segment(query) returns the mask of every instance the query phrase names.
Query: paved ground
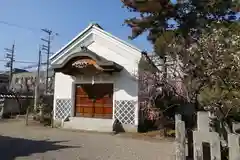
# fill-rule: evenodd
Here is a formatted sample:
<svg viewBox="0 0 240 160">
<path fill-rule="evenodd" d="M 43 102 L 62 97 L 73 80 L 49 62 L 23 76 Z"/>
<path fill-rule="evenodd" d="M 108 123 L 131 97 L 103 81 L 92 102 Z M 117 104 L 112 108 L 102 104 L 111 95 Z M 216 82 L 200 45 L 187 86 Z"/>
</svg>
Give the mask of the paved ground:
<svg viewBox="0 0 240 160">
<path fill-rule="evenodd" d="M 174 160 L 173 151 L 173 142 L 161 141 L 147 141 L 120 137 L 115 135 L 95 133 L 74 132 L 70 131 L 33 126 L 25 127 L 23 122 L 9 122 L 0 122 L 0 159 L 5 160 L 54 160 Z"/>
</svg>

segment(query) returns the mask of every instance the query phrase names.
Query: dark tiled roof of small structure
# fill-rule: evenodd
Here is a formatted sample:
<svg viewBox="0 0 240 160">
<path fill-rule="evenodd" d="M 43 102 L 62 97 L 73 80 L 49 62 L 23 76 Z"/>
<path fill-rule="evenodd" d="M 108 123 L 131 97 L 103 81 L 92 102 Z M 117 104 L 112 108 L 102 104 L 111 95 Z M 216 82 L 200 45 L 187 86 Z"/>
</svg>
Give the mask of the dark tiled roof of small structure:
<svg viewBox="0 0 240 160">
<path fill-rule="evenodd" d="M 32 71 L 34 72 L 25 72 L 17 73 L 13 74 L 13 78 L 18 77 L 18 78 L 23 77 L 30 77 L 28 76 L 36 77 L 37 75 L 37 71 Z M 50 76 L 48 77 L 52 77 L 54 73 L 52 70 L 49 70 L 48 75 Z M 46 76 L 46 71 L 40 71 L 40 76 Z"/>
</svg>

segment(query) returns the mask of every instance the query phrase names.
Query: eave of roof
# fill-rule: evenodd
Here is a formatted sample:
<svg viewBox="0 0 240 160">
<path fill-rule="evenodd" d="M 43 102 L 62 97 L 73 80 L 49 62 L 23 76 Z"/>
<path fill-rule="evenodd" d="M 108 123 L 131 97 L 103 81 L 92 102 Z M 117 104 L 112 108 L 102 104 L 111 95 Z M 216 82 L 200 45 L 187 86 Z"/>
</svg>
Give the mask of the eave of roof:
<svg viewBox="0 0 240 160">
<path fill-rule="evenodd" d="M 93 28 L 102 33 L 123 44 L 127 46 L 140 53 L 142 52 L 141 50 L 134 46 L 128 43 L 109 33 L 104 30 L 103 29 L 99 24 L 95 23 L 91 23 L 88 27 L 81 32 L 75 37 L 59 50 L 53 55 L 50 58 L 50 60 L 53 60 L 62 52 L 69 46 L 75 42 L 80 38 L 87 32 L 91 29 Z"/>
</svg>

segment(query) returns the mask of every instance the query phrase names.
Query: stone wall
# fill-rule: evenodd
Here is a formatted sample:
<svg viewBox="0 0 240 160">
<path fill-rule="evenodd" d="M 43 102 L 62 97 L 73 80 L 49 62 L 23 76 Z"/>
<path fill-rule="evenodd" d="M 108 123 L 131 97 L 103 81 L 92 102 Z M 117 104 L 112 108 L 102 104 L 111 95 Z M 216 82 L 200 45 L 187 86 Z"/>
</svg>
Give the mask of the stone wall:
<svg viewBox="0 0 240 160">
<path fill-rule="evenodd" d="M 218 133 L 216 132 L 210 131 L 210 117 L 209 119 L 210 114 L 207 112 L 198 112 L 197 115 L 197 129 L 193 131 L 193 148 L 194 160 L 222 160 L 221 157 L 221 148 L 220 143 L 221 141 Z M 181 120 L 181 115 L 176 115 L 175 121 L 176 135 L 176 160 L 186 160 L 187 150 L 187 144 L 186 146 L 187 139 L 185 131 L 185 122 Z M 232 133 L 228 135 L 228 144 L 229 160 L 240 160 L 240 134 Z M 207 145 L 210 149 L 211 150 L 206 152 L 206 147 Z"/>
</svg>

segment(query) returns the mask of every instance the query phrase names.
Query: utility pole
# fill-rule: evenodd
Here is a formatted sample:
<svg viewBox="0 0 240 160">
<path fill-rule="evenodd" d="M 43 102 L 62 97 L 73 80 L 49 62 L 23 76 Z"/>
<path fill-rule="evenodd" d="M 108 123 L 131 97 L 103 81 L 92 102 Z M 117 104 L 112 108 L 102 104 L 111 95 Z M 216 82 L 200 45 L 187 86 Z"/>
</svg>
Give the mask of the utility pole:
<svg viewBox="0 0 240 160">
<path fill-rule="evenodd" d="M 38 62 L 37 73 L 35 85 L 35 92 L 34 107 L 35 112 L 36 111 L 38 106 L 39 100 L 39 87 L 40 75 L 41 61 L 41 49 L 39 48 L 38 58 Z"/>
<path fill-rule="evenodd" d="M 51 39 L 52 31 L 47 29 L 42 29 L 42 31 L 48 34 L 48 38 L 46 39 L 42 39 L 44 38 L 40 39 L 48 44 L 47 45 L 43 45 L 42 48 L 43 51 L 44 49 L 47 53 L 47 62 L 46 77 L 46 86 L 45 91 L 46 89 L 46 95 L 48 92 L 48 87 L 49 71 L 49 59 L 50 55 Z"/>
<path fill-rule="evenodd" d="M 5 67 L 9 68 L 9 84 L 8 89 L 10 90 L 12 80 L 13 72 L 13 66 L 14 58 L 15 48 L 15 44 L 14 42 L 11 49 L 7 48 L 5 48 L 6 54 L 7 55 L 5 55 L 8 60 L 8 61 L 5 66 Z"/>
</svg>

